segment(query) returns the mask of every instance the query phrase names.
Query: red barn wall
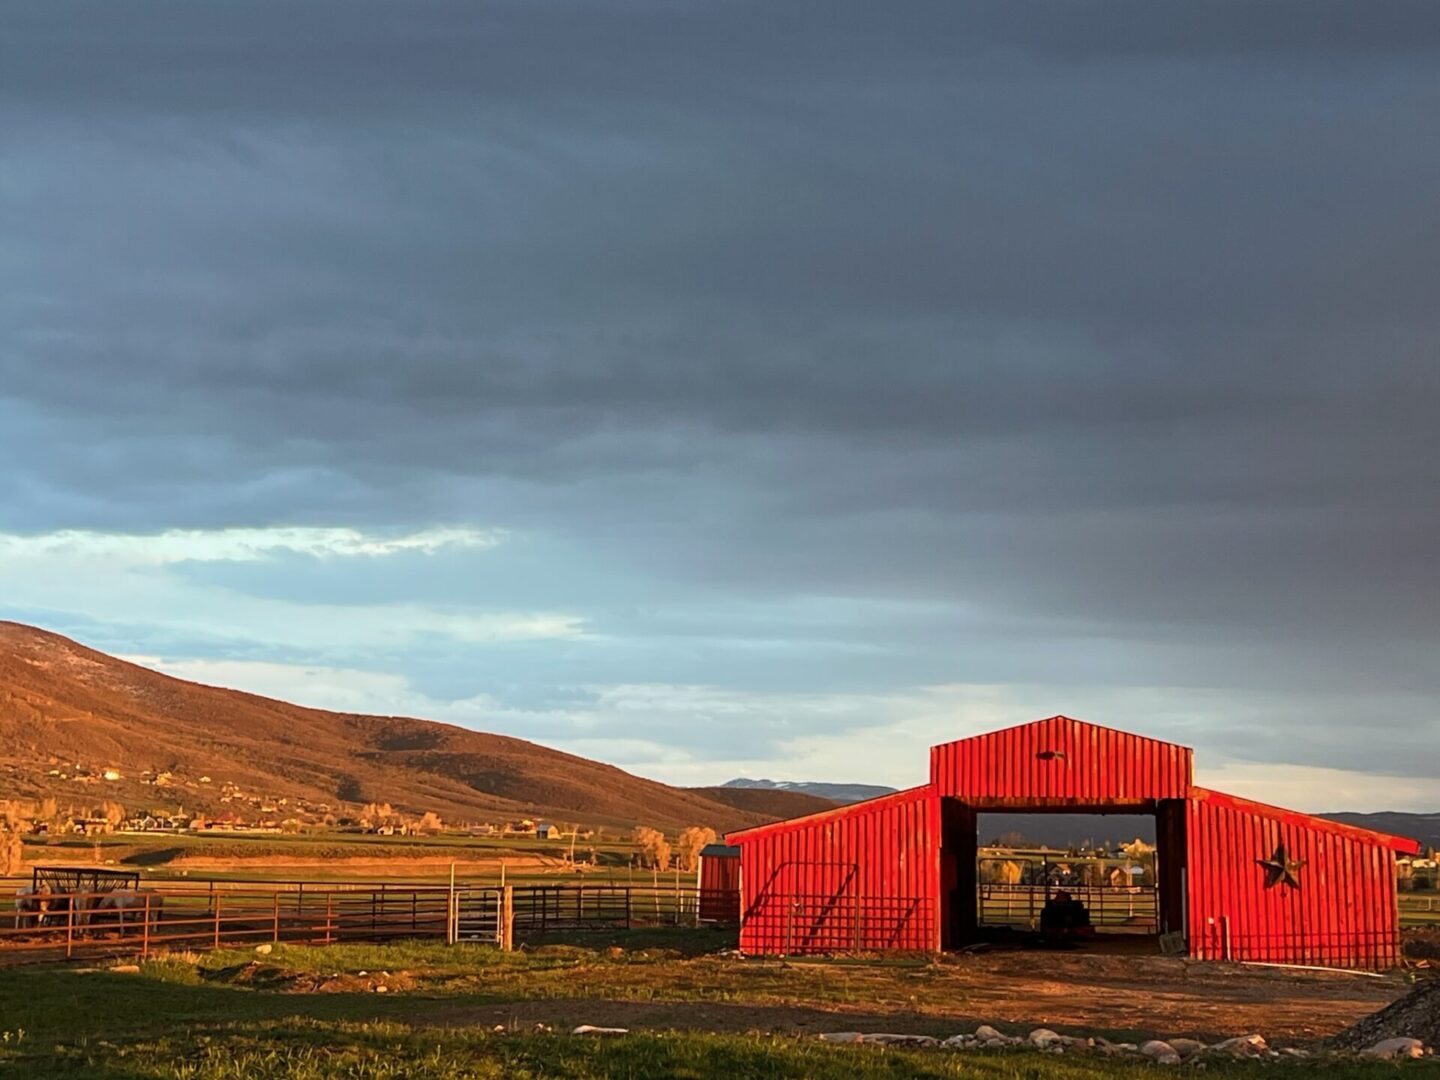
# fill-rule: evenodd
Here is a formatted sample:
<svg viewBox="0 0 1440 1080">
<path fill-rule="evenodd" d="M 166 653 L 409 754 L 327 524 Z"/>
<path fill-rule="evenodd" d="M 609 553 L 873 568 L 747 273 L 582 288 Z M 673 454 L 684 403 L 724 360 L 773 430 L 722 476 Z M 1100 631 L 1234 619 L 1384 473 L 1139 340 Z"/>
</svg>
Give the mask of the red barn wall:
<svg viewBox="0 0 1440 1080">
<path fill-rule="evenodd" d="M 1380 969 L 1397 965 L 1401 959 L 1395 877 L 1395 854 L 1383 837 L 1230 796 L 1196 789 L 1187 813 L 1189 944 L 1191 955 L 1200 958 Z M 1258 861 L 1270 859 L 1282 842 L 1290 859 L 1306 863 L 1296 874 L 1299 889 L 1282 884 L 1265 889 L 1265 871 Z"/>
<path fill-rule="evenodd" d="M 740 884 L 740 859 L 738 855 L 726 856 L 702 856 L 700 858 L 700 869 L 699 888 L 703 891 L 738 891 Z"/>
<path fill-rule="evenodd" d="M 703 922 L 735 924 L 739 922 L 740 910 L 739 903 L 741 862 L 738 852 L 730 855 L 700 855 L 700 864 L 698 903 L 698 918 Z"/>
<path fill-rule="evenodd" d="M 957 797 L 981 809 L 1097 806 L 1115 809 L 1146 804 L 1169 798 L 1186 798 L 1190 793 L 1193 752 L 1185 747 L 1059 716 L 933 747 L 931 753 L 931 785 L 936 795 Z"/>
<path fill-rule="evenodd" d="M 729 842 L 741 848 L 741 951 L 752 954 L 797 954 L 860 950 L 935 951 L 939 946 L 939 802 L 925 786 L 801 819 L 731 834 Z"/>
</svg>

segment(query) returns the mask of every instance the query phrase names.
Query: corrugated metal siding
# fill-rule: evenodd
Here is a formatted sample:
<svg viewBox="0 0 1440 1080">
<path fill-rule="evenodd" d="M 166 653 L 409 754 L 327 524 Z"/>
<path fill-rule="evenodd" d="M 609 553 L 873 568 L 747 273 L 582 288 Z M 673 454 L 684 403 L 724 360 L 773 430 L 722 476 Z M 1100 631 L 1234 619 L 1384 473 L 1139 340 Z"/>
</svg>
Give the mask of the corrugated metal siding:
<svg viewBox="0 0 1440 1080">
<path fill-rule="evenodd" d="M 744 953 L 769 955 L 874 950 L 935 951 L 938 947 L 939 850 L 940 846 L 939 803 L 925 786 L 825 813 L 731 835 L 730 840 L 741 848 L 742 926 L 740 944 Z"/>
<path fill-rule="evenodd" d="M 740 878 L 741 862 L 738 851 L 728 855 L 701 855 L 700 862 L 698 904 L 698 917 L 700 922 L 738 924 L 740 920 Z"/>
<path fill-rule="evenodd" d="M 739 891 L 741 861 L 738 856 L 707 856 L 701 855 L 700 862 L 699 887 L 703 890 L 726 890 Z"/>
<path fill-rule="evenodd" d="M 1063 805 L 1121 805 L 1188 796 L 1192 774 L 1192 751 L 1185 747 L 1059 716 L 938 746 L 931 750 L 931 785 L 937 795 L 958 797 L 975 806 L 1014 804 L 1032 807 Z"/>
<path fill-rule="evenodd" d="M 1332 828 L 1301 815 L 1199 790 L 1187 803 L 1189 951 L 1198 958 L 1382 969 L 1400 963 L 1394 852 L 1379 838 L 1373 841 Z M 1290 858 L 1306 862 L 1296 874 L 1300 888 L 1283 885 L 1265 889 L 1265 870 L 1257 862 L 1270 858 L 1282 841 Z"/>
</svg>

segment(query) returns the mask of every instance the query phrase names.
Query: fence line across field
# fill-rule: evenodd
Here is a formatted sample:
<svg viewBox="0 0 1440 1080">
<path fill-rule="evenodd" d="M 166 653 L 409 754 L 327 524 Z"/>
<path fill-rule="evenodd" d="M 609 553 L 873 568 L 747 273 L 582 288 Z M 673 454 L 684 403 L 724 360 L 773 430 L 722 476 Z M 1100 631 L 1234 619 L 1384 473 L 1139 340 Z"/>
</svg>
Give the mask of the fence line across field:
<svg viewBox="0 0 1440 1080">
<path fill-rule="evenodd" d="M 383 941 L 402 937 L 510 945 L 516 937 L 557 931 L 700 925 L 702 910 L 739 910 L 692 887 L 676 892 L 668 887 L 569 884 L 512 886 L 384 883 L 361 889 L 353 883 L 263 883 L 151 881 L 133 889 L 16 895 L 13 920 L 0 925 L 0 963 L 29 959 L 59 959 L 122 955 L 146 956 L 161 949 L 212 949 L 278 942 L 322 944 Z"/>
<path fill-rule="evenodd" d="M 1093 926 L 1112 930 L 1128 929 L 1137 932 L 1154 933 L 1158 927 L 1158 890 L 1152 886 L 1071 886 L 1008 884 L 981 884 L 979 888 L 979 923 L 984 926 L 1038 927 L 1041 912 L 1047 900 L 1062 891 L 1085 904 Z"/>
<path fill-rule="evenodd" d="M 133 888 L 23 895 L 27 881 L 15 883 L 14 907 L 0 923 L 0 963 L 151 954 L 163 950 L 202 950 L 277 942 L 319 944 L 373 942 L 410 938 L 508 945 L 527 936 L 556 932 L 735 923 L 739 915 L 738 894 L 727 890 L 588 883 L 500 885 L 473 883 L 335 882 L 143 881 Z M 839 951 L 884 947 L 888 941 L 929 940 L 930 905 L 901 898 L 848 898 L 843 905 L 828 896 L 788 896 L 753 906 L 750 917 L 782 926 L 794 952 Z M 1145 928 L 1155 921 L 1153 889 L 1102 888 L 1082 891 L 1097 926 Z M 981 923 L 1025 925 L 1043 901 L 1034 887 L 985 885 L 979 898 Z M 1435 925 L 1440 906 L 1433 896 L 1400 895 L 1401 912 L 1406 925 Z"/>
</svg>

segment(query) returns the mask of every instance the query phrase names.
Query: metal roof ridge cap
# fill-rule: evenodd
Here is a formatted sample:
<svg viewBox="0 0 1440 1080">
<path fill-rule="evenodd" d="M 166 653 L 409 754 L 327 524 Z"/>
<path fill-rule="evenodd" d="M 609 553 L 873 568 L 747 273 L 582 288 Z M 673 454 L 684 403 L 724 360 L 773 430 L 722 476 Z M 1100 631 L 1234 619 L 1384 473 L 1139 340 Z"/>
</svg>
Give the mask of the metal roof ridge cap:
<svg viewBox="0 0 1440 1080">
<path fill-rule="evenodd" d="M 1195 748 L 1187 744 L 1175 742 L 1157 737 L 1073 717 L 1063 714 L 1057 714 L 1052 716 L 1043 717 L 942 742 L 931 746 L 932 752 L 942 747 L 949 746 L 968 741 L 992 736 L 1005 732 L 1033 727 L 1059 720 L 1089 728 L 1112 732 L 1128 737 L 1162 745 L 1175 747 L 1185 751 L 1193 757 Z"/>
</svg>

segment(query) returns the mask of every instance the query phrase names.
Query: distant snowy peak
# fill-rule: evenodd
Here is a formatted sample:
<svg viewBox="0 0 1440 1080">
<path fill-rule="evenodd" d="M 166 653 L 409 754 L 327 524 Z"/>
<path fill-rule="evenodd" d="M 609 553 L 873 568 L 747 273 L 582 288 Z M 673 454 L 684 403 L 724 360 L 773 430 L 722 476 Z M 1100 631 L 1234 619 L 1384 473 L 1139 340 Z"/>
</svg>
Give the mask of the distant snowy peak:
<svg viewBox="0 0 1440 1080">
<path fill-rule="evenodd" d="M 898 789 L 884 786 L 854 783 L 837 783 L 776 781 L 764 779 L 737 778 L 725 783 L 723 787 L 775 790 L 795 792 L 832 800 L 841 803 L 852 803 L 892 793 Z"/>
</svg>

